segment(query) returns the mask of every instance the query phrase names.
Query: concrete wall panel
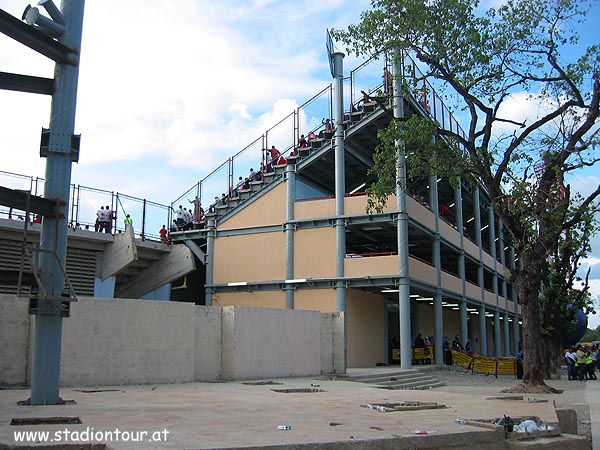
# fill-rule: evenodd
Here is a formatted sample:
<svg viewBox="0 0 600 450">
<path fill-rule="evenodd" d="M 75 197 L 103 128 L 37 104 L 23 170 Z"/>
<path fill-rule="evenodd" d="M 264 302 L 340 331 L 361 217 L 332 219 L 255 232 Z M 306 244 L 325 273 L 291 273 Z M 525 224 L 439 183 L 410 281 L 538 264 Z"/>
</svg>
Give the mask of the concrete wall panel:
<svg viewBox="0 0 600 450">
<path fill-rule="evenodd" d="M 321 313 L 314 311 L 307 311 L 238 307 L 224 307 L 223 312 L 223 356 L 222 377 L 227 380 L 240 379 L 256 379 L 266 377 L 282 377 L 315 375 L 321 373 L 320 336 Z"/>
<path fill-rule="evenodd" d="M 25 383 L 27 368 L 28 370 L 28 360 L 30 333 L 30 317 L 28 313 L 28 300 L 18 298 L 14 295 L 10 295 L 0 294 L 0 385 L 4 384 L 11 385 L 21 384 Z"/>
<path fill-rule="evenodd" d="M 72 305 L 72 316 L 63 321 L 63 339 L 61 359 L 61 386 L 85 386 L 212 381 L 219 379 L 240 379 L 318 375 L 325 360 L 324 373 L 345 373 L 345 331 L 343 314 L 312 311 L 243 307 L 208 307 L 185 303 L 80 297 L 80 301 Z M 31 327 L 27 301 L 18 299 L 13 295 L 0 295 L 0 384 L 25 384 L 29 382 L 27 373 L 31 358 L 33 319 Z"/>
<path fill-rule="evenodd" d="M 218 308 L 199 305 L 195 307 L 195 319 L 194 336 L 195 344 L 194 367 L 194 381 L 213 381 L 219 379 L 221 375 L 222 346 L 222 326 L 221 321 L 222 309 Z"/>
<path fill-rule="evenodd" d="M 79 385 L 190 382 L 194 380 L 194 349 L 195 305 L 186 303 L 144 301 L 142 300 L 84 298 L 72 305 L 72 317 L 63 321 L 63 346 L 61 366 L 61 385 L 66 386 Z"/>
</svg>

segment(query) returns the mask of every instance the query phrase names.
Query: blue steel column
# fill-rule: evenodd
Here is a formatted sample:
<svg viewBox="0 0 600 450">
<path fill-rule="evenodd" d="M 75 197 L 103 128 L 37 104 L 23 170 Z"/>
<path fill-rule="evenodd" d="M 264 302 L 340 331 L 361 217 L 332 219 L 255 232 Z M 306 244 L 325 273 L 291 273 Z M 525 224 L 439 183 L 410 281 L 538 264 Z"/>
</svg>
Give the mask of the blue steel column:
<svg viewBox="0 0 600 450">
<path fill-rule="evenodd" d="M 44 217 L 40 237 L 39 273 L 42 286 L 48 295 L 60 296 L 63 291 L 65 279 L 61 268 L 55 258 L 55 254 L 64 268 L 66 263 L 67 235 L 72 160 L 71 158 L 72 138 L 74 130 L 79 66 L 75 65 L 56 63 L 55 68 L 55 91 L 52 97 L 51 111 L 49 128 L 51 135 L 46 164 L 46 179 L 44 187 L 44 197 L 64 202 L 62 208 L 63 218 Z M 39 300 L 35 324 L 31 398 L 31 405 L 57 404 L 62 402 L 59 396 L 62 329 L 61 302 L 53 300 Z M 62 0 L 62 13 L 66 22 L 64 34 L 60 37 L 60 41 L 78 54 L 80 54 L 84 5 L 84 0 Z M 49 312 L 59 310 L 58 314 Z"/>
<path fill-rule="evenodd" d="M 214 282 L 214 242 L 216 234 L 216 220 L 213 216 L 207 219 L 206 227 L 208 231 L 206 236 L 207 246 L 205 268 L 206 266 L 205 285 L 205 306 L 212 306 L 212 300 L 214 289 L 212 286 Z"/>
<path fill-rule="evenodd" d="M 406 171 L 405 150 L 403 141 L 397 139 L 396 143 L 397 151 L 397 178 L 396 189 L 398 216 L 397 229 L 399 271 L 399 295 L 399 328 L 401 369 L 412 369 L 411 329 L 410 316 L 410 290 L 409 267 L 408 236 L 408 217 L 406 201 L 407 184 Z M 394 55 L 393 76 L 393 111 L 395 120 L 404 118 L 404 101 L 401 95 L 401 86 L 402 75 L 400 63 L 400 55 L 397 50 Z"/>
<path fill-rule="evenodd" d="M 512 294 L 512 300 L 514 303 L 514 310 L 515 316 L 513 322 L 513 334 L 514 336 L 513 351 L 516 356 L 519 350 L 520 334 L 519 323 L 518 300 L 517 293 L 513 285 Z M 512 270 L 516 268 L 514 247 L 511 246 L 510 253 L 510 259 L 511 257 L 510 266 Z"/>
<path fill-rule="evenodd" d="M 504 350 L 504 355 L 508 357 L 511 353 L 510 346 L 510 341 L 508 316 L 507 303 L 507 282 L 504 276 L 502 279 L 502 297 L 504 298 L 503 317 Z M 506 268 L 505 247 L 504 230 L 502 221 L 499 221 L 499 226 L 498 231 L 500 244 L 499 247 L 501 249 L 500 260 L 503 272 Z"/>
<path fill-rule="evenodd" d="M 495 297 L 496 308 L 494 312 L 494 356 L 499 358 L 502 354 L 502 350 L 500 328 L 499 303 L 498 281 L 497 268 L 498 265 L 497 254 L 496 235 L 495 218 L 494 208 L 490 205 L 489 210 L 490 243 L 491 256 L 492 256 L 494 262 L 493 271 L 493 290 Z"/>
<path fill-rule="evenodd" d="M 335 95 L 334 112 L 335 134 L 335 180 L 336 218 L 336 276 L 338 280 L 336 283 L 336 310 L 339 312 L 346 312 L 347 305 L 346 304 L 347 298 L 346 285 L 343 279 L 345 275 L 344 265 L 346 252 L 345 219 L 343 218 L 344 212 L 345 188 L 345 154 L 343 122 L 343 62 L 344 54 L 340 52 L 333 53 L 334 65 L 334 89 Z"/>
<path fill-rule="evenodd" d="M 460 337 L 461 343 L 465 344 L 468 337 L 467 317 L 466 288 L 465 252 L 464 249 L 464 223 L 462 203 L 462 181 L 460 181 L 455 191 L 456 219 L 456 224 L 460 234 L 460 245 L 459 264 L 458 268 L 461 281 L 462 291 L 462 296 L 459 303 L 459 321 Z"/>
<path fill-rule="evenodd" d="M 441 286 L 442 284 L 441 261 L 441 246 L 439 228 L 439 203 L 437 175 L 433 175 L 429 177 L 430 193 L 430 204 L 435 217 L 435 230 L 433 246 L 433 263 L 436 270 L 437 285 L 434 300 L 434 353 L 435 363 L 441 365 L 444 363 L 443 340 L 444 335 L 443 326 L 443 312 Z"/>
<path fill-rule="evenodd" d="M 286 204 L 287 204 L 285 229 L 286 233 L 286 279 L 290 280 L 294 278 L 294 225 L 290 222 L 294 220 L 295 190 L 295 185 L 296 181 L 295 174 L 295 164 L 288 164 L 285 171 L 286 181 Z M 294 309 L 294 298 L 295 288 L 290 284 L 286 284 L 286 309 Z"/>
<path fill-rule="evenodd" d="M 480 350 L 483 355 L 487 357 L 487 331 L 485 313 L 486 312 L 485 305 L 484 273 L 483 264 L 483 251 L 481 230 L 481 226 L 480 193 L 479 187 L 476 187 L 473 192 L 474 196 L 474 201 L 475 232 L 476 243 L 479 249 L 478 283 L 480 287 L 481 295 L 481 303 L 479 311 L 479 329 Z M 472 346 L 474 347 L 474 342 L 472 342 Z"/>
</svg>

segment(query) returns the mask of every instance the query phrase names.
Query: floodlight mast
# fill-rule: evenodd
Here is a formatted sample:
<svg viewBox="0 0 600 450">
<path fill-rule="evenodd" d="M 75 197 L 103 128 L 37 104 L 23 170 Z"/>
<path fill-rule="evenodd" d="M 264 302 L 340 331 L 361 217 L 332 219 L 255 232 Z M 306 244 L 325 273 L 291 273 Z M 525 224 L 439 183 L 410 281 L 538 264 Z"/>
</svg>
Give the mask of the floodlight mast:
<svg viewBox="0 0 600 450">
<path fill-rule="evenodd" d="M 78 161 L 78 151 L 73 150 L 76 105 L 79 65 L 57 61 L 55 69 L 55 90 L 52 96 L 48 145 L 42 151 L 41 156 L 47 157 L 44 191 L 44 198 L 58 201 L 62 207 L 62 213 L 55 217 L 43 217 L 40 240 L 39 275 L 42 287 L 49 298 L 39 298 L 36 316 L 30 404 L 35 405 L 58 404 L 63 403 L 59 395 L 62 334 L 62 302 L 55 299 L 64 295 L 65 278 L 62 269 L 66 262 L 68 217 L 72 162 Z M 76 54 L 80 54 L 84 6 L 84 0 L 61 0 L 62 13 L 49 0 L 43 1 L 41 3 L 55 21 L 48 19 L 40 20 L 40 13 L 32 13 L 36 23 L 42 32 L 49 31 L 53 33 L 64 27 L 64 32 L 58 36 L 58 40 Z"/>
</svg>

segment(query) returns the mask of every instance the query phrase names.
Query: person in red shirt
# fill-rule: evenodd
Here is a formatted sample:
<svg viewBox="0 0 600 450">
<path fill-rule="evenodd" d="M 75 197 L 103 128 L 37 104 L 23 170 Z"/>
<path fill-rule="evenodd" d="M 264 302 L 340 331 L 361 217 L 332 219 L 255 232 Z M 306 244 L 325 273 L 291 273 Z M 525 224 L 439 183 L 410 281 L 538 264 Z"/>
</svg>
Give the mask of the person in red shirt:
<svg viewBox="0 0 600 450">
<path fill-rule="evenodd" d="M 159 231 L 159 235 L 162 243 L 167 243 L 168 239 L 168 232 L 165 225 L 164 224 L 160 230 Z"/>
</svg>

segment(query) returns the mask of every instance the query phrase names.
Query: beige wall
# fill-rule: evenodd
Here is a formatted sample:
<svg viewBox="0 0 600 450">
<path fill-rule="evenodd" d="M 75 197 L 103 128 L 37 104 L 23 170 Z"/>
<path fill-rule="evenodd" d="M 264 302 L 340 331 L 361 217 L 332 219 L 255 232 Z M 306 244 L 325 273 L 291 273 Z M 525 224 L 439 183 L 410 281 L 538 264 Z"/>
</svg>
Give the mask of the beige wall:
<svg viewBox="0 0 600 450">
<path fill-rule="evenodd" d="M 286 192 L 285 183 L 280 183 L 265 194 L 255 199 L 250 199 L 252 202 L 225 221 L 219 224 L 218 231 L 253 227 L 269 225 L 280 225 L 285 222 L 286 214 Z"/>
<path fill-rule="evenodd" d="M 216 238 L 214 244 L 215 248 L 214 269 L 214 283 L 220 283 L 246 281 L 285 280 L 285 232 L 273 232 L 271 233 L 261 233 L 238 236 L 231 236 Z"/>
<path fill-rule="evenodd" d="M 246 292 L 238 292 L 218 293 L 213 295 L 213 306 L 219 307 L 234 306 L 240 306 L 251 307 L 249 306 L 268 308 L 285 308 L 286 303 L 284 291 L 268 291 Z"/>
<path fill-rule="evenodd" d="M 335 277 L 336 259 L 336 245 L 335 230 L 332 226 L 326 228 L 304 229 L 297 231 L 294 235 L 294 278 L 329 277 Z"/>
<path fill-rule="evenodd" d="M 347 320 L 348 352 L 348 367 L 370 367 L 385 361 L 385 351 L 384 320 L 386 320 L 382 296 L 353 289 L 347 289 Z"/>
<path fill-rule="evenodd" d="M 296 220 L 311 218 L 329 217 L 335 215 L 335 199 L 322 199 L 318 200 L 295 202 L 294 216 Z"/>
<path fill-rule="evenodd" d="M 397 255 L 387 255 L 389 256 L 366 257 L 362 257 L 346 258 L 344 263 L 345 269 L 345 276 L 350 277 L 356 277 L 368 275 L 370 276 L 385 275 L 396 275 L 399 271 L 399 260 Z"/>
<path fill-rule="evenodd" d="M 409 256 L 409 273 L 412 278 L 416 278 L 424 281 L 429 283 L 433 285 L 437 285 L 437 271 L 434 267 L 415 258 Z"/>
<path fill-rule="evenodd" d="M 418 324 L 417 329 L 413 330 L 414 337 L 420 332 L 423 336 L 434 336 L 434 310 L 433 306 L 429 304 L 429 302 L 419 301 L 415 302 L 419 309 L 418 316 Z"/>
<path fill-rule="evenodd" d="M 406 199 L 407 204 L 407 208 L 409 216 L 430 229 L 431 230 L 435 230 L 435 217 L 432 211 L 419 203 L 413 198 L 408 195 Z"/>
<path fill-rule="evenodd" d="M 439 223 L 440 235 L 456 246 L 458 248 L 460 248 L 460 236 L 459 232 L 443 220 L 440 219 Z"/>
<path fill-rule="evenodd" d="M 308 310 L 317 310 L 325 313 L 329 312 L 331 313 L 336 312 L 336 293 L 335 289 L 304 289 L 295 291 L 294 300 L 294 305 L 295 309 Z"/>
</svg>

